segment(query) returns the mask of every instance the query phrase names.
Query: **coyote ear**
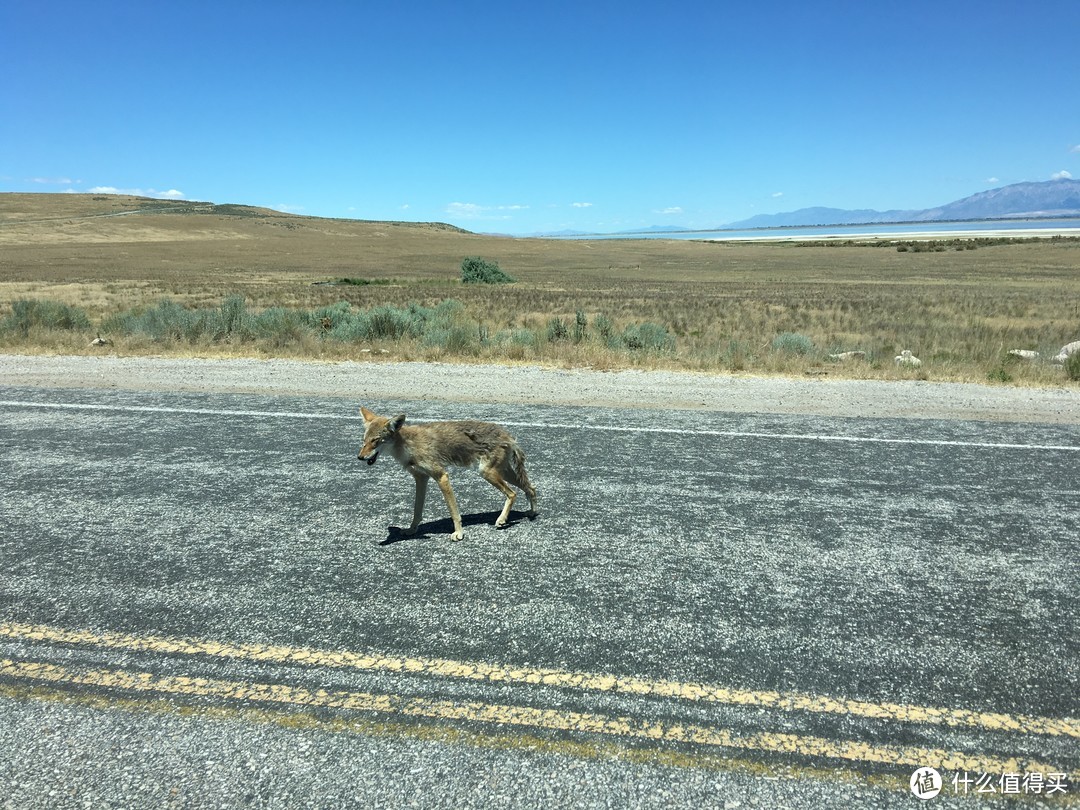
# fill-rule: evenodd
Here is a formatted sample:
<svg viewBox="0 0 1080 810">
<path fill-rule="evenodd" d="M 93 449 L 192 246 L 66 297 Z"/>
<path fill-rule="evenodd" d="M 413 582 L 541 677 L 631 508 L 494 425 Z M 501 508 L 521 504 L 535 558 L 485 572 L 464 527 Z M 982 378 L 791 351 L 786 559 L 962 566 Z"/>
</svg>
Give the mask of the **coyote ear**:
<svg viewBox="0 0 1080 810">
<path fill-rule="evenodd" d="M 376 414 L 366 408 L 362 406 L 360 409 L 360 412 L 365 421 L 371 421 L 376 418 Z"/>
<path fill-rule="evenodd" d="M 389 420 L 388 427 L 391 432 L 397 432 L 404 423 L 406 418 L 405 414 L 399 414 Z"/>
</svg>

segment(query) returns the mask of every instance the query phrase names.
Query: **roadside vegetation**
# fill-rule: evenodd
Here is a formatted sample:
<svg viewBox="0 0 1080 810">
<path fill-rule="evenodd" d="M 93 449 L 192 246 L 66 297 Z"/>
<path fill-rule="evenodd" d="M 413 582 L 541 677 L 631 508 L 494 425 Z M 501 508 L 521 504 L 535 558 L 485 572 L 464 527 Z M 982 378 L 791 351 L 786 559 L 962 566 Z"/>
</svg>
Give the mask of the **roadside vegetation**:
<svg viewBox="0 0 1080 810">
<path fill-rule="evenodd" d="M 1080 242 L 1077 239 L 975 240 L 976 250 L 965 244 L 841 243 L 783 244 L 697 243 L 689 240 L 515 240 L 460 232 L 438 225 L 323 220 L 224 208 L 94 218 L 94 206 L 122 206 L 123 200 L 52 199 L 63 195 L 22 195 L 47 206 L 68 205 L 72 219 L 49 218 L 50 208 L 32 212 L 34 220 L 9 218 L 0 210 L 0 351 L 515 362 L 591 368 L 670 368 L 705 372 L 828 376 L 844 378 L 956 380 L 999 384 L 1060 384 L 1080 375 L 1079 360 L 1067 368 L 1049 361 L 1066 343 L 1080 339 Z M 1040 352 L 1040 360 L 1024 360 L 1009 354 L 1013 348 Z M 919 365 L 898 365 L 893 359 L 910 350 Z M 28 202 L 12 197 L 26 218 Z"/>
<path fill-rule="evenodd" d="M 149 349 L 163 353 L 180 352 L 282 354 L 290 356 L 343 357 L 374 351 L 412 358 L 558 359 L 604 359 L 606 365 L 634 365 L 649 358 L 675 355 L 676 341 L 664 326 L 649 322 L 632 323 L 618 331 L 610 318 L 577 311 L 571 321 L 556 317 L 535 328 L 526 326 L 495 329 L 483 319 L 473 317 L 459 300 L 445 299 L 432 306 L 411 303 L 405 306 L 379 305 L 366 309 L 341 301 L 314 309 L 275 306 L 252 312 L 243 296 L 229 294 L 217 307 L 185 307 L 170 299 L 108 315 L 93 324 L 84 309 L 51 301 L 24 298 L 13 303 L 11 314 L 0 321 L 0 336 L 5 346 L 61 345 L 95 336 L 99 343 L 138 353 Z"/>
<path fill-rule="evenodd" d="M 81 307 L 50 299 L 17 299 L 0 318 L 0 350 L 69 352 L 110 351 L 124 354 L 241 355 L 337 359 L 384 356 L 395 359 L 534 362 L 603 369 L 634 367 L 779 374 L 809 374 L 851 377 L 959 380 L 1038 384 L 1080 379 L 1080 360 L 1074 357 L 1064 370 L 1047 362 L 1021 360 L 1008 354 L 1010 348 L 1034 348 L 1048 359 L 1080 329 L 1074 303 L 1050 307 L 1058 317 L 1035 317 L 1037 303 L 1025 295 L 996 303 L 997 317 L 977 316 L 984 295 L 970 288 L 962 298 L 943 296 L 941 291 L 845 290 L 829 295 L 795 297 L 764 288 L 745 298 L 695 298 L 689 289 L 657 290 L 648 300 L 651 320 L 640 319 L 632 301 L 609 290 L 596 296 L 593 307 L 564 312 L 570 298 L 534 290 L 517 295 L 461 295 L 469 287 L 425 284 L 349 285 L 331 287 L 331 302 L 311 307 L 278 304 L 258 306 L 242 294 L 227 294 L 216 303 L 201 305 L 172 298 L 94 314 Z M 922 360 L 919 367 L 898 367 L 893 358 L 909 345 Z M 354 297 L 352 290 L 391 292 Z M 841 360 L 841 353 L 855 351 L 862 355 Z"/>
</svg>

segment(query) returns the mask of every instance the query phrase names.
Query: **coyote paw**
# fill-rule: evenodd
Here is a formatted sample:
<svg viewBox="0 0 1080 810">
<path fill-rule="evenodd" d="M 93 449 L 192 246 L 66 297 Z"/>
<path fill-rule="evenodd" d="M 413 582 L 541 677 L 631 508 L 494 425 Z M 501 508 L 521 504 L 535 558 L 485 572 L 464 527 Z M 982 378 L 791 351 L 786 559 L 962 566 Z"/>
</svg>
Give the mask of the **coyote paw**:
<svg viewBox="0 0 1080 810">
<path fill-rule="evenodd" d="M 451 536 L 451 541 L 460 541 L 463 539 L 464 535 L 463 531 L 455 531 Z"/>
<path fill-rule="evenodd" d="M 417 527 L 407 527 L 409 528 L 404 528 L 400 530 L 402 534 L 407 535 L 414 535 L 417 531 Z"/>
<path fill-rule="evenodd" d="M 509 521 L 501 518 L 497 518 L 494 524 L 497 529 L 500 529 L 506 527 Z"/>
</svg>

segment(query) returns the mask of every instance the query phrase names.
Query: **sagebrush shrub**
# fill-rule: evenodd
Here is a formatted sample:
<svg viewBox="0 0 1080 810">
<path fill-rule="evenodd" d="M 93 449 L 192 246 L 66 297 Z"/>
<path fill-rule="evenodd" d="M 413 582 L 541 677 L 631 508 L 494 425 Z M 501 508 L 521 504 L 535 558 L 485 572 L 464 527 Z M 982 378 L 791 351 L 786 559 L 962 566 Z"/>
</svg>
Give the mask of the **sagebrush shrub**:
<svg viewBox="0 0 1080 810">
<path fill-rule="evenodd" d="M 17 332 L 26 337 L 32 328 L 40 328 L 70 330 L 88 330 L 90 326 L 89 318 L 83 309 L 58 302 L 34 299 L 20 299 L 12 302 L 12 314 L 0 321 L 0 330 Z"/>
<path fill-rule="evenodd" d="M 230 295 L 225 298 L 220 306 L 221 325 L 226 335 L 241 335 L 246 331 L 247 323 L 246 301 L 242 295 Z"/>
<path fill-rule="evenodd" d="M 588 322 L 587 317 L 583 311 L 577 310 L 575 316 L 575 323 L 573 331 L 573 342 L 578 345 L 585 340 L 587 336 L 587 330 Z"/>
<path fill-rule="evenodd" d="M 556 317 L 549 320 L 547 327 L 547 338 L 549 342 L 557 342 L 565 340 L 569 337 L 570 333 L 569 329 L 564 321 L 560 317 Z"/>
<path fill-rule="evenodd" d="M 663 326 L 650 322 L 645 322 L 627 327 L 622 334 L 622 342 L 627 349 L 651 352 L 669 352 L 675 350 L 675 339 Z"/>
<path fill-rule="evenodd" d="M 614 325 L 611 319 L 603 314 L 599 314 L 594 319 L 593 324 L 594 328 L 601 338 L 606 342 L 614 336 Z"/>
<path fill-rule="evenodd" d="M 773 351 L 803 356 L 813 353 L 814 349 L 814 345 L 810 338 L 804 335 L 796 333 L 786 332 L 775 337 L 771 344 Z"/>
</svg>

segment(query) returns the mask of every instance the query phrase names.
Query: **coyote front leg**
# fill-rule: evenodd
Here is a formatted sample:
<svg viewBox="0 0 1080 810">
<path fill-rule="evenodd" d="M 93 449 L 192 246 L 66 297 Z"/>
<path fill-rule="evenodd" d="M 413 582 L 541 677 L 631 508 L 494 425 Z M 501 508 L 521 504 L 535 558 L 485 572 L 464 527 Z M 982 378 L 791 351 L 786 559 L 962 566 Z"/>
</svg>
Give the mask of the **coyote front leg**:
<svg viewBox="0 0 1080 810">
<path fill-rule="evenodd" d="M 412 522 L 409 528 L 405 533 L 410 535 L 415 533 L 421 521 L 425 502 L 429 476 L 423 472 L 409 470 L 415 479 L 415 488 L 414 505 Z"/>
</svg>

